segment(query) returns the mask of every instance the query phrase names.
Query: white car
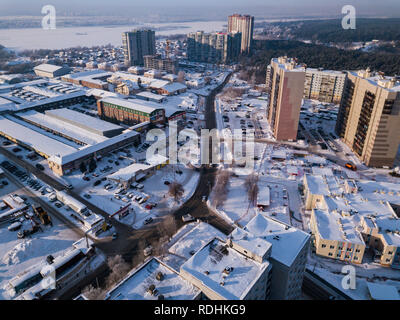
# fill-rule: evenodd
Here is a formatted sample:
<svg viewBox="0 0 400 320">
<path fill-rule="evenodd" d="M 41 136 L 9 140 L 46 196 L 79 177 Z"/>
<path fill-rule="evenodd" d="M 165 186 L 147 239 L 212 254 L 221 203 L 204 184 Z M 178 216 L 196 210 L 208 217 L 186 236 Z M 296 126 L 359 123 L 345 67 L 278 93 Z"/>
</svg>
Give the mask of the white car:
<svg viewBox="0 0 400 320">
<path fill-rule="evenodd" d="M 188 214 L 182 216 L 182 221 L 185 222 L 191 222 L 196 220 L 192 215 Z"/>
</svg>

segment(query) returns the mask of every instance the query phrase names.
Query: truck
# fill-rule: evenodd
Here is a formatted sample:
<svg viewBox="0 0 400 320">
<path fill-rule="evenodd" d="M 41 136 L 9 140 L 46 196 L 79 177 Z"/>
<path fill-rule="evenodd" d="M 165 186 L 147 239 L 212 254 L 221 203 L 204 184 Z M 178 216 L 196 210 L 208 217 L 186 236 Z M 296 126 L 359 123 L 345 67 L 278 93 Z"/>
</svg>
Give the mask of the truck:
<svg viewBox="0 0 400 320">
<path fill-rule="evenodd" d="M 345 164 L 345 167 L 353 171 L 357 171 L 357 167 L 352 163 L 348 162 Z"/>
<path fill-rule="evenodd" d="M 51 220 L 50 216 L 48 214 L 41 206 L 37 204 L 33 204 L 32 206 L 33 210 L 37 216 L 40 220 L 42 224 L 47 225 L 52 223 Z"/>
</svg>

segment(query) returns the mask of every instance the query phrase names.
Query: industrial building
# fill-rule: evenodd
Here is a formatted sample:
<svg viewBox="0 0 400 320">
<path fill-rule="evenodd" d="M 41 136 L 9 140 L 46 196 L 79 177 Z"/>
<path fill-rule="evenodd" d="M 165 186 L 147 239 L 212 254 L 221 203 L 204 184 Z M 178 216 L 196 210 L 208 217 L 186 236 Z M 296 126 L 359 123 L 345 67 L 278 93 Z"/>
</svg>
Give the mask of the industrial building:
<svg viewBox="0 0 400 320">
<path fill-rule="evenodd" d="M 377 167 L 381 167 L 385 166 L 392 167 L 395 159 L 400 142 L 400 136 L 399 132 L 400 122 L 400 81 L 394 77 L 385 77 L 382 73 L 378 74 L 372 74 L 369 69 L 356 72 L 349 72 L 346 83 L 343 96 L 338 115 L 336 126 L 336 132 L 349 147 L 354 151 L 358 158 L 368 166 Z"/>
<path fill-rule="evenodd" d="M 111 72 L 107 72 L 99 69 L 95 69 L 91 70 L 72 73 L 65 76 L 61 77 L 61 80 L 72 83 L 77 85 L 81 85 L 90 88 L 101 89 L 103 90 L 108 89 L 108 85 L 107 80 L 112 74 Z"/>
<path fill-rule="evenodd" d="M 114 98 L 106 98 L 98 101 L 97 103 L 99 116 L 103 119 L 120 122 L 127 124 L 133 125 L 144 122 L 149 122 L 153 124 L 165 124 L 165 110 L 158 105 L 150 106 L 148 102 L 137 100 L 126 100 Z"/>
<path fill-rule="evenodd" d="M 98 135 L 110 138 L 122 133 L 123 129 L 122 127 L 116 125 L 76 111 L 65 108 L 60 109 L 47 110 L 45 113 L 48 116 L 73 125 L 82 129 L 93 133 Z"/>
<path fill-rule="evenodd" d="M 95 145 L 89 146 L 86 147 L 67 154 L 61 154 L 53 153 L 52 156 L 47 159 L 50 169 L 55 173 L 60 176 L 70 173 L 74 170 L 78 169 L 81 163 L 87 163 L 91 160 L 117 149 L 125 147 L 129 145 L 140 143 L 140 135 L 137 131 L 127 130 L 120 134 Z"/>
<path fill-rule="evenodd" d="M 74 86 L 57 81 L 36 80 L 36 81 L 18 83 L 10 86 L 5 90 L 0 93 L 0 112 L 15 112 L 33 109 L 38 111 L 42 111 L 61 106 L 65 107 L 71 105 L 81 103 L 89 99 L 85 91 Z"/>
<path fill-rule="evenodd" d="M 37 76 L 50 78 L 54 78 L 62 76 L 67 74 L 71 72 L 71 70 L 69 67 L 65 67 L 49 64 L 41 64 L 39 65 L 34 67 L 34 71 Z"/>
<path fill-rule="evenodd" d="M 298 126 L 303 95 L 304 94 L 305 72 L 304 66 L 298 64 L 295 58 L 280 57 L 271 59 L 271 63 L 267 68 L 266 82 L 267 90 L 270 94 L 270 99 L 267 117 L 274 136 L 277 140 L 286 141 L 295 141 L 297 137 Z"/>
</svg>

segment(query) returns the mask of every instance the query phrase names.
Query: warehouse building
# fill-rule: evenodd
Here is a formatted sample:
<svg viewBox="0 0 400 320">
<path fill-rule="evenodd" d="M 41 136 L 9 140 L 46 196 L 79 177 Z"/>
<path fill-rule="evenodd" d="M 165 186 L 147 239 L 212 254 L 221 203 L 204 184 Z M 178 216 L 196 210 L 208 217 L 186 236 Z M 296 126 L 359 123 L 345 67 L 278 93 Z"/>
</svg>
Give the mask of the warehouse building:
<svg viewBox="0 0 400 320">
<path fill-rule="evenodd" d="M 156 106 L 158 105 L 151 106 L 143 101 L 135 100 L 126 100 L 114 98 L 105 98 L 97 102 L 98 112 L 99 116 L 103 119 L 119 122 L 131 125 L 149 121 L 152 124 L 165 124 L 165 110 Z"/>
<path fill-rule="evenodd" d="M 95 133 L 95 134 L 107 137 L 112 137 L 122 133 L 123 128 L 114 124 L 101 120 L 91 116 L 86 115 L 80 112 L 75 111 L 65 108 L 60 109 L 48 110 L 44 113 L 48 116 L 68 123 L 78 127 L 85 130 Z"/>
<path fill-rule="evenodd" d="M 121 134 L 108 139 L 98 144 L 80 149 L 72 153 L 66 154 L 55 154 L 48 158 L 48 163 L 51 170 L 55 173 L 60 176 L 70 173 L 74 170 L 78 169 L 81 163 L 88 163 L 93 159 L 108 153 L 111 151 L 131 145 L 140 143 L 140 134 L 136 131 L 127 130 Z"/>
<path fill-rule="evenodd" d="M 42 64 L 35 67 L 34 66 L 34 71 L 37 76 L 50 78 L 54 78 L 62 76 L 68 74 L 72 70 L 68 67 L 63 67 L 55 65 L 49 64 Z"/>
</svg>

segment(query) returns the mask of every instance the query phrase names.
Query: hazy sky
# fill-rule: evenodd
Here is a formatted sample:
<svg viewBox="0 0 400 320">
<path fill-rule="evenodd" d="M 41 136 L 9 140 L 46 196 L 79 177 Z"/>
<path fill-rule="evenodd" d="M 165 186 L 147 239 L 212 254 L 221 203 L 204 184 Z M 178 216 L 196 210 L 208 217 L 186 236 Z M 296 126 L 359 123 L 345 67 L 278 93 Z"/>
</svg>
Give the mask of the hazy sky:
<svg viewBox="0 0 400 320">
<path fill-rule="evenodd" d="M 0 15 L 4 16 L 11 15 L 41 15 L 41 6 L 48 4 L 55 5 L 58 15 L 119 15 L 137 17 L 142 15 L 165 16 L 171 15 L 177 17 L 192 19 L 197 16 L 201 19 L 223 17 L 232 12 L 248 13 L 260 17 L 313 16 L 317 15 L 330 16 L 340 16 L 342 6 L 350 4 L 355 6 L 359 15 L 367 16 L 400 16 L 400 0 L 274 0 L 158 0 L 44 0 L 0 0 Z"/>
</svg>

